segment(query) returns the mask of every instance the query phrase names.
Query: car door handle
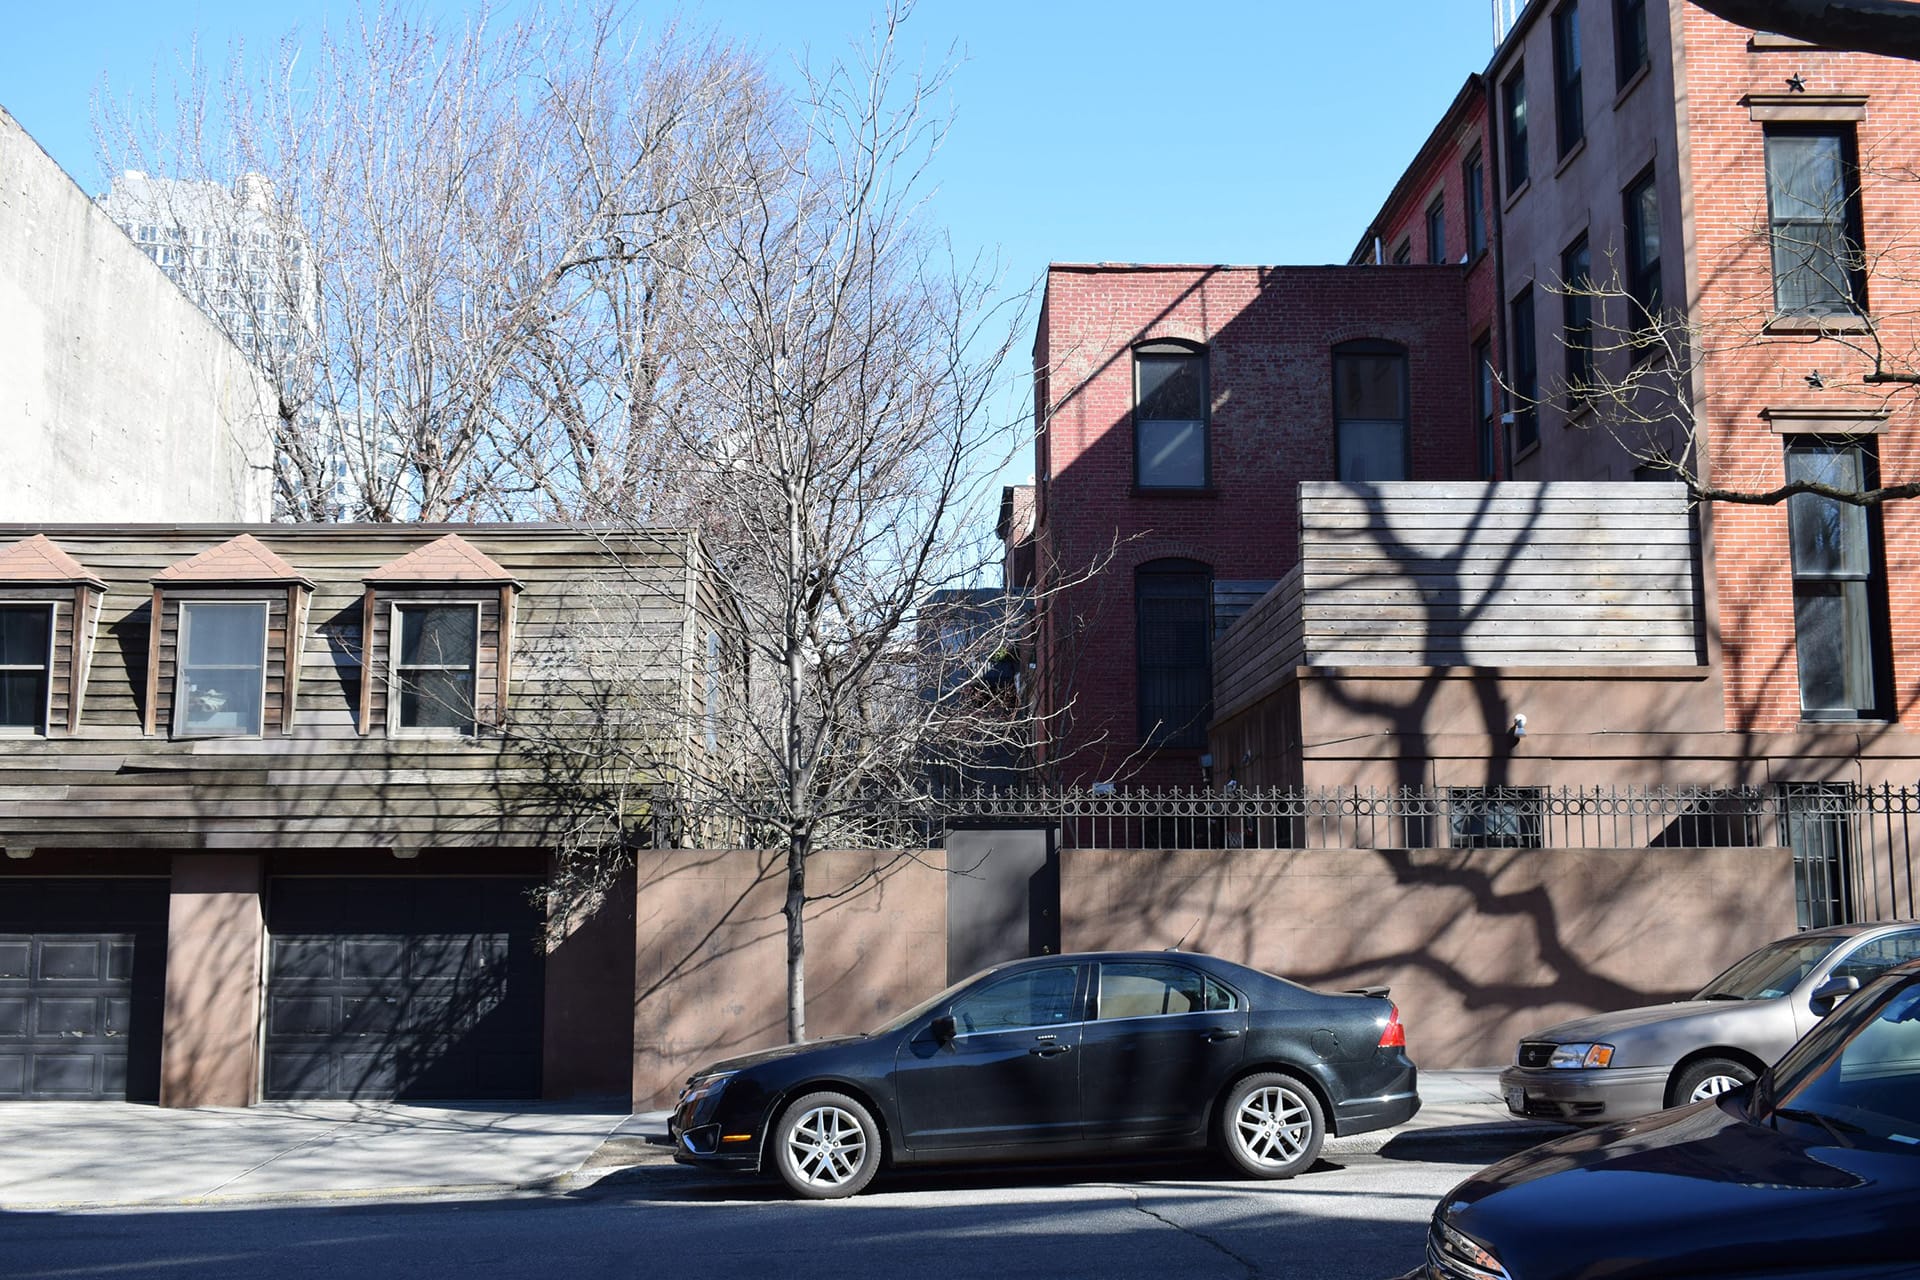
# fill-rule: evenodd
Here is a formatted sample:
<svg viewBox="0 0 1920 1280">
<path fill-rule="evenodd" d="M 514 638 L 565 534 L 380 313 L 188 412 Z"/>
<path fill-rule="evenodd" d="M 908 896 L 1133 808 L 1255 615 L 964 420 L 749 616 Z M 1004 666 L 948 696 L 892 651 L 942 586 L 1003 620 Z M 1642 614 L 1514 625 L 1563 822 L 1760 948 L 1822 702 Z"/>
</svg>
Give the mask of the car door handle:
<svg viewBox="0 0 1920 1280">
<path fill-rule="evenodd" d="M 1071 1046 L 1054 1043 L 1046 1043 L 1030 1049 L 1029 1054 L 1045 1058 L 1070 1052 Z"/>
<path fill-rule="evenodd" d="M 1233 1039 L 1238 1037 L 1243 1033 L 1238 1029 L 1234 1028 L 1214 1027 L 1204 1033 L 1204 1039 L 1210 1043 L 1215 1043 Z"/>
</svg>

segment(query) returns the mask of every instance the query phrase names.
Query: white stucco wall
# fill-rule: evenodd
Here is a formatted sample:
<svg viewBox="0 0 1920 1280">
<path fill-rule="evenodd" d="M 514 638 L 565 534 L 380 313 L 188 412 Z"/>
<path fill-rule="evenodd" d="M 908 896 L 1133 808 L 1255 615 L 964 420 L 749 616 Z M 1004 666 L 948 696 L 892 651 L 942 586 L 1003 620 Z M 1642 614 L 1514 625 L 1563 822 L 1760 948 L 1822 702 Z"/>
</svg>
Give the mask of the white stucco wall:
<svg viewBox="0 0 1920 1280">
<path fill-rule="evenodd" d="M 260 522 L 270 517 L 271 448 L 268 388 L 237 347 L 106 217 L 4 109 L 0 107 L 0 446 L 0 522 L 123 521 Z"/>
</svg>

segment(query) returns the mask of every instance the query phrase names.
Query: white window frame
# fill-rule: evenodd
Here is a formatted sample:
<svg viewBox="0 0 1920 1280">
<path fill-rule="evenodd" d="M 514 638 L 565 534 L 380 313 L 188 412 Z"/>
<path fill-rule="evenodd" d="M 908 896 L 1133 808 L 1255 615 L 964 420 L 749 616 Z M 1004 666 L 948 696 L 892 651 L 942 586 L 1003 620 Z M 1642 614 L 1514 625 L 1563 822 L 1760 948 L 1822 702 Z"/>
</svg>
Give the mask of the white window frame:
<svg viewBox="0 0 1920 1280">
<path fill-rule="evenodd" d="M 42 600 L 20 600 L 16 601 L 0 601 L 0 610 L 46 609 L 48 616 L 47 655 L 45 665 L 37 667 L 21 664 L 0 664 L 0 671 L 41 671 L 43 679 L 43 696 L 38 725 L 0 725 L 0 737 L 40 737 L 50 734 L 53 677 L 57 654 L 57 643 L 60 607 L 58 602 Z"/>
<path fill-rule="evenodd" d="M 468 599 L 389 599 L 388 607 L 386 678 L 387 682 L 386 729 L 388 737 L 455 738 L 473 738 L 481 734 L 479 661 L 483 638 L 484 602 Z M 474 645 L 470 670 L 473 676 L 472 728 L 467 730 L 451 727 L 407 726 L 400 723 L 402 671 L 400 660 L 400 619 L 403 609 L 470 608 L 474 611 Z M 459 670 L 454 667 L 421 667 L 417 670 Z"/>
<path fill-rule="evenodd" d="M 265 698 L 268 673 L 268 640 L 271 616 L 270 603 L 265 600 L 206 598 L 202 599 L 183 599 L 176 602 L 176 632 L 175 675 L 171 716 L 173 738 L 259 738 L 265 736 L 267 711 Z M 187 681 L 190 668 L 188 610 L 203 605 L 225 608 L 246 608 L 259 611 L 259 714 L 257 723 L 253 728 L 228 730 L 204 728 L 190 728 L 186 725 Z"/>
</svg>

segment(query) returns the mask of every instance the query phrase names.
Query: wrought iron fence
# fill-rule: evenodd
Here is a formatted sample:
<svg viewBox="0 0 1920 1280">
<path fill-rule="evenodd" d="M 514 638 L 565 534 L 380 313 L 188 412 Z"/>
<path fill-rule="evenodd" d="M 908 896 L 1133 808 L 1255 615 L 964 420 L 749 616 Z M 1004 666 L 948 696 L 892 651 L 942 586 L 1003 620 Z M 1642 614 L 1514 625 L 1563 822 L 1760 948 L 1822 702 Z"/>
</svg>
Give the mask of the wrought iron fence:
<svg viewBox="0 0 1920 1280">
<path fill-rule="evenodd" d="M 1037 788 L 862 798 L 817 809 L 814 847 L 939 847 L 953 828 L 1049 827 L 1059 848 L 1211 850 L 1487 848 L 1590 849 L 1785 847 L 1794 851 L 1797 913 L 1803 928 L 1854 920 L 1915 916 L 1914 853 L 1920 786 L 1813 783 L 1721 788 L 1687 786 L 1191 789 Z M 693 795 L 657 799 L 653 842 L 667 847 L 695 829 L 737 845 L 773 843 L 752 833 L 769 825 L 719 815 Z"/>
</svg>

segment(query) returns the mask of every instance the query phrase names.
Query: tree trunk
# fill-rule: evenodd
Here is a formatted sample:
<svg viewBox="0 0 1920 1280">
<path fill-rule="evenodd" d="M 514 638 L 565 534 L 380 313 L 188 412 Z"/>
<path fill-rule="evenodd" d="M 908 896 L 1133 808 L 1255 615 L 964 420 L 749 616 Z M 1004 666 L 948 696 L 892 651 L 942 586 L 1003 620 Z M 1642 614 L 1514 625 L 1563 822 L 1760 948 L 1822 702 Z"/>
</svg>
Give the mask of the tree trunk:
<svg viewBox="0 0 1920 1280">
<path fill-rule="evenodd" d="M 805 1040 L 805 949 L 803 914 L 805 902 L 806 837 L 796 829 L 790 834 L 788 847 L 787 890 L 783 912 L 786 922 L 787 950 L 787 1030 L 789 1041 L 796 1043 Z"/>
</svg>

